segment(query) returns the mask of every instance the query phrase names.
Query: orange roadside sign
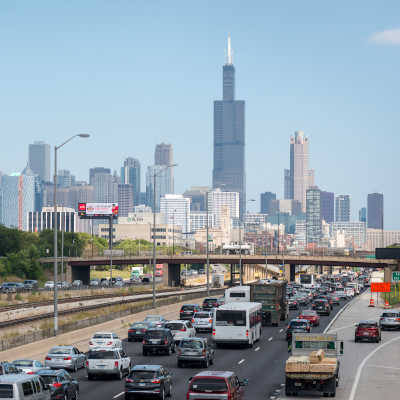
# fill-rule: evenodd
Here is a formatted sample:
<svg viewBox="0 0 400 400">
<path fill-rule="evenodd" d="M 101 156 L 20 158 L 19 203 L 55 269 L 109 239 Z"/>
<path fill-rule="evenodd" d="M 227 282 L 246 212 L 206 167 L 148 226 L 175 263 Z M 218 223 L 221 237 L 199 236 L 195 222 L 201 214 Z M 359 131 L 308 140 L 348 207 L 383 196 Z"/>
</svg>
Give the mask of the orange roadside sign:
<svg viewBox="0 0 400 400">
<path fill-rule="evenodd" d="M 390 292 L 390 283 L 388 282 L 381 282 L 379 283 L 371 283 L 371 292 L 377 292 L 381 293 L 386 292 Z"/>
</svg>

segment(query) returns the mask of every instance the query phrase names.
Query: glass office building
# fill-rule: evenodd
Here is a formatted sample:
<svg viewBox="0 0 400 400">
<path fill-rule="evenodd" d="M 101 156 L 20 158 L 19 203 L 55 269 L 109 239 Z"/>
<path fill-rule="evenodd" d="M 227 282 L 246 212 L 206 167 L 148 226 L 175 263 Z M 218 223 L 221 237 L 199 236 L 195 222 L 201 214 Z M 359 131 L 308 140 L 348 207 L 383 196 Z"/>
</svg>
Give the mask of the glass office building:
<svg viewBox="0 0 400 400">
<path fill-rule="evenodd" d="M 238 192 L 240 205 L 246 201 L 246 183 L 245 160 L 245 101 L 241 101 L 235 100 L 235 68 L 233 64 L 233 54 L 230 49 L 230 36 L 227 43 L 229 47 L 227 61 L 223 68 L 223 101 L 214 101 L 214 147 L 213 187 L 217 187 L 222 184 L 225 184 L 223 191 Z M 242 216 L 246 213 L 245 205 L 242 210 Z"/>
<path fill-rule="evenodd" d="M 154 207 L 154 175 L 158 174 L 156 178 L 156 212 L 159 213 L 160 211 L 160 198 L 167 194 L 171 194 L 172 188 L 172 177 L 170 172 L 168 170 L 171 168 L 166 168 L 166 166 L 158 165 L 153 166 L 149 166 L 147 170 L 146 177 L 146 206 L 151 207 L 152 211 Z"/>
<path fill-rule="evenodd" d="M 322 227 L 321 204 L 321 192 L 317 186 L 311 186 L 306 192 L 306 218 L 307 228 L 306 226 L 307 234 L 307 243 L 314 243 L 316 244 L 320 242 L 322 234 Z"/>
<path fill-rule="evenodd" d="M 141 166 L 140 162 L 136 159 L 129 157 L 124 162 L 124 167 L 121 168 L 121 173 L 120 184 L 131 184 L 132 186 L 133 207 L 138 206 L 141 202 L 140 194 L 141 184 Z M 134 210 L 133 209 L 128 211 L 130 212 Z"/>
<path fill-rule="evenodd" d="M 29 165 L 33 172 L 33 173 L 38 175 L 39 182 L 46 181 L 46 182 L 50 181 L 50 145 L 44 142 L 40 141 L 35 141 L 34 144 L 29 144 Z"/>
</svg>

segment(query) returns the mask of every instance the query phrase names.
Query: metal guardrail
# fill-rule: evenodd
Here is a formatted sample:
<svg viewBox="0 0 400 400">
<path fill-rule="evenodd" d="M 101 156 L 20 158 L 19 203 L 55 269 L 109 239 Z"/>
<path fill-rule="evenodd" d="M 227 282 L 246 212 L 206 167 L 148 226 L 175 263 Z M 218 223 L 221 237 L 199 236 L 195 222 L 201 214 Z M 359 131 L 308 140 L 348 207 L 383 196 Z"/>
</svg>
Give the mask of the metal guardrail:
<svg viewBox="0 0 400 400">
<path fill-rule="evenodd" d="M 113 320 L 152 309 L 152 303 L 132 307 L 119 311 L 91 318 L 87 318 L 82 320 L 60 325 L 58 326 L 59 334 L 62 334 L 96 325 Z M 43 330 L 38 330 L 34 332 L 21 335 L 6 339 L 0 340 L 0 351 L 6 350 L 55 336 L 53 328 Z M 207 296 L 207 291 L 183 294 L 176 296 L 172 296 L 168 298 L 156 300 L 156 306 L 159 307 L 175 304 L 181 301 L 188 301 Z M 210 289 L 211 293 L 214 295 L 223 295 L 225 289 Z"/>
</svg>

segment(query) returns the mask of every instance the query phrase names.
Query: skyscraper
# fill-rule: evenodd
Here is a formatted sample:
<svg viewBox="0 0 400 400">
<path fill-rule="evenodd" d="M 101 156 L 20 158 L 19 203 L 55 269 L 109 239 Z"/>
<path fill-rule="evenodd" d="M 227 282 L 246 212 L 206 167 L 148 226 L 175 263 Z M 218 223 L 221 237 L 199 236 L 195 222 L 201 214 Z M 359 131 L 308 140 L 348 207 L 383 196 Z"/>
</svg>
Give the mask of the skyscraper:
<svg viewBox="0 0 400 400">
<path fill-rule="evenodd" d="M 360 209 L 359 214 L 359 221 L 361 222 L 365 222 L 366 224 L 367 220 L 367 208 L 364 207 Z"/>
<path fill-rule="evenodd" d="M 238 220 L 240 212 L 239 211 L 239 202 L 240 196 L 238 192 L 231 192 L 221 191 L 219 188 L 209 193 L 209 199 L 208 197 L 209 205 L 209 213 L 212 213 L 214 216 L 214 227 L 221 227 L 221 211 L 223 207 L 228 207 L 230 215 L 230 218 L 234 218 Z"/>
<path fill-rule="evenodd" d="M 1 182 L 2 178 L 2 171 L 0 171 L 0 224 L 2 224 L 2 186 Z"/>
<path fill-rule="evenodd" d="M 154 166 L 149 166 L 147 170 L 146 177 L 146 206 L 150 207 L 154 210 L 154 175 L 159 173 L 156 178 L 156 212 L 159 213 L 160 211 L 160 198 L 167 194 L 171 194 L 172 187 L 171 176 L 168 169 L 164 170 L 166 166 L 159 165 Z"/>
<path fill-rule="evenodd" d="M 168 144 L 163 143 L 159 144 L 156 144 L 155 153 L 155 161 L 154 165 L 172 166 L 173 164 L 173 153 L 172 144 Z M 175 193 L 174 192 L 173 166 L 172 168 L 171 168 L 167 170 L 168 172 L 171 176 L 171 194 Z"/>
<path fill-rule="evenodd" d="M 124 162 L 124 167 L 121 168 L 121 174 L 120 183 L 125 184 L 132 184 L 132 191 L 133 207 L 137 206 L 142 203 L 140 202 L 141 176 L 141 165 L 139 160 L 129 157 Z M 133 209 L 128 211 L 131 212 L 134 210 Z"/>
<path fill-rule="evenodd" d="M 382 229 L 383 225 L 382 217 L 384 212 L 384 203 L 383 194 L 376 193 L 368 194 L 367 205 L 368 211 L 367 228 L 378 229 Z"/>
<path fill-rule="evenodd" d="M 321 192 L 317 186 L 312 186 L 307 189 L 306 194 L 306 215 L 307 243 L 319 243 L 322 233 L 321 203 Z"/>
<path fill-rule="evenodd" d="M 164 214 L 165 222 L 166 224 L 180 226 L 182 227 L 182 233 L 190 233 L 190 198 L 184 198 L 183 195 L 177 195 L 167 194 L 160 199 L 160 211 Z"/>
<path fill-rule="evenodd" d="M 260 212 L 262 214 L 269 214 L 269 208 L 271 200 L 276 200 L 276 194 L 271 192 L 264 192 L 266 193 L 261 193 L 260 198 L 260 205 L 261 203 Z"/>
<path fill-rule="evenodd" d="M 226 57 L 226 62 L 223 68 L 223 101 L 214 101 L 214 157 L 213 180 L 213 188 L 225 183 L 223 191 L 235 192 L 239 192 L 239 203 L 242 204 L 246 201 L 246 183 L 245 160 L 245 101 L 241 101 L 235 100 L 235 68 L 233 64 L 233 53 L 231 46 L 230 34 L 228 32 L 228 51 Z M 242 210 L 242 215 L 246 214 L 245 205 Z"/>
<path fill-rule="evenodd" d="M 44 142 L 40 141 L 35 141 L 34 144 L 29 144 L 29 165 L 33 172 L 33 173 L 38 175 L 39 182 L 46 181 L 50 181 L 50 145 Z"/>
<path fill-rule="evenodd" d="M 121 217 L 127 217 L 129 213 L 133 211 L 133 189 L 132 184 L 128 183 L 119 183 L 118 186 L 118 202 L 119 214 L 117 214 Z"/>
<path fill-rule="evenodd" d="M 63 187 L 75 186 L 75 176 L 71 174 L 69 170 L 58 170 L 57 177 L 57 186 L 58 188 Z M 53 185 L 55 180 L 53 174 Z"/>
<path fill-rule="evenodd" d="M 285 193 L 290 199 L 299 200 L 302 205 L 302 212 L 306 212 L 306 191 L 309 187 L 309 178 L 314 183 L 315 170 L 309 171 L 309 140 L 307 135 L 305 136 L 303 131 L 296 131 L 294 136 L 290 136 L 290 179 L 289 192 L 288 194 L 287 172 L 285 172 L 285 182 L 284 180 Z"/>
<path fill-rule="evenodd" d="M 322 218 L 325 222 L 329 223 L 334 222 L 334 193 L 331 192 L 321 191 L 321 210 Z"/>
<path fill-rule="evenodd" d="M 115 178 L 110 175 L 110 173 L 96 173 L 94 176 L 94 202 L 103 203 L 118 203 L 118 183 L 115 182 Z"/>
<path fill-rule="evenodd" d="M 351 216 L 351 196 L 349 195 L 338 195 L 335 199 L 336 204 L 335 217 L 335 222 L 350 222 Z"/>
<path fill-rule="evenodd" d="M 106 173 L 110 174 L 111 172 L 112 171 L 108 168 L 100 167 L 96 167 L 94 168 L 90 168 L 89 171 L 89 184 L 93 186 L 94 186 L 94 177 L 96 173 Z"/>
</svg>

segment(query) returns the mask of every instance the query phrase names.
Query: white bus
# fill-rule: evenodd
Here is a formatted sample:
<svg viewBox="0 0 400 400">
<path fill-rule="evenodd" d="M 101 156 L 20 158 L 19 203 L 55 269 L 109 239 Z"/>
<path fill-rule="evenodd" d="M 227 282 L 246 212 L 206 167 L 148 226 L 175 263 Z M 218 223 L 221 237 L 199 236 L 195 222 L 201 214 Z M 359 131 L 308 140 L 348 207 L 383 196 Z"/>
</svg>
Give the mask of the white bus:
<svg viewBox="0 0 400 400">
<path fill-rule="evenodd" d="M 249 347 L 253 347 L 253 343 L 260 340 L 262 332 L 262 322 L 261 303 L 249 302 L 234 302 L 232 303 L 228 303 L 214 309 L 213 328 L 213 341 L 218 347 L 223 344 L 229 344 L 246 345 Z"/>
<path fill-rule="evenodd" d="M 316 287 L 316 279 L 314 274 L 300 274 L 299 277 L 299 281 L 305 288 L 309 288 Z"/>
<path fill-rule="evenodd" d="M 227 289 L 225 289 L 225 303 L 240 302 L 250 302 L 250 287 L 248 286 L 237 286 Z"/>
</svg>

